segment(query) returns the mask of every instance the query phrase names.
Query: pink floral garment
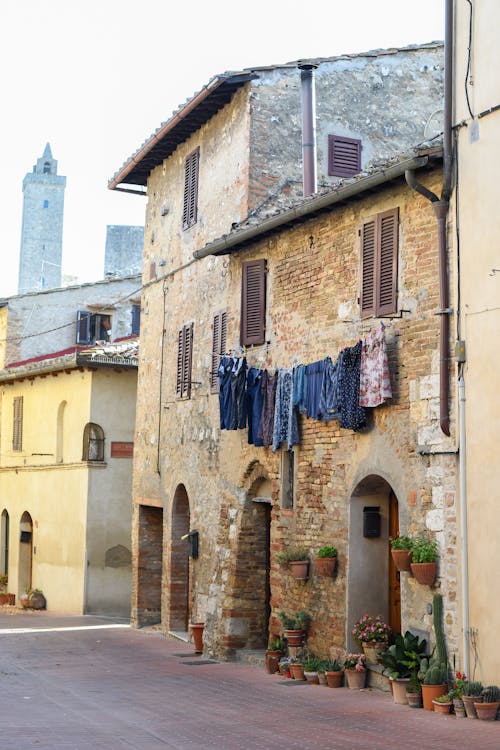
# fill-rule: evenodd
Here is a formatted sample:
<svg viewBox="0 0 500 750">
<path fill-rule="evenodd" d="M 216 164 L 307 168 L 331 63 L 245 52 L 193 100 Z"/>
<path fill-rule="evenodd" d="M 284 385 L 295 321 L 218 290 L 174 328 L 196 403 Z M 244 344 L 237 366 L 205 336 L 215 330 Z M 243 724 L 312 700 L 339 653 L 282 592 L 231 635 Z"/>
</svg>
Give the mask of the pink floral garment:
<svg viewBox="0 0 500 750">
<path fill-rule="evenodd" d="M 385 327 L 381 326 L 380 328 L 370 333 L 363 342 L 361 357 L 360 382 L 360 406 L 367 407 L 376 407 L 392 396 L 385 335 Z"/>
</svg>

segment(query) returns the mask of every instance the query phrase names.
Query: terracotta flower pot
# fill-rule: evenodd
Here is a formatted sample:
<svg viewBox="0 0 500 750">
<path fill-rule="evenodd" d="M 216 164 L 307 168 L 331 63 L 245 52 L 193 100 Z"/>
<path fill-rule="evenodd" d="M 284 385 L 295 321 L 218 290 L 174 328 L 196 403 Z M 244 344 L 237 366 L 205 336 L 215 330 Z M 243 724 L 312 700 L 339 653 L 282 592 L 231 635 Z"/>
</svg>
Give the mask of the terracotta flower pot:
<svg viewBox="0 0 500 750">
<path fill-rule="evenodd" d="M 319 680 L 318 673 L 315 671 L 305 671 L 304 669 L 304 674 L 305 678 L 309 684 L 314 684 L 319 685 Z"/>
<path fill-rule="evenodd" d="M 434 708 L 434 712 L 441 715 L 446 715 L 450 714 L 451 707 L 452 703 L 451 701 L 444 702 L 440 702 L 436 700 L 432 701 Z"/>
<path fill-rule="evenodd" d="M 459 698 L 453 698 L 453 705 L 455 716 L 458 718 L 465 718 L 466 716 L 464 704 L 463 699 Z"/>
<path fill-rule="evenodd" d="M 326 671 L 325 674 L 328 687 L 334 688 L 338 688 L 342 686 L 343 670 L 337 671 Z"/>
<path fill-rule="evenodd" d="M 304 671 L 302 665 L 297 663 L 293 664 L 294 663 L 290 664 L 290 669 L 291 677 L 296 680 L 305 681 Z"/>
<path fill-rule="evenodd" d="M 406 694 L 408 705 L 413 708 L 422 708 L 422 697 L 421 693 L 411 693 L 407 692 Z"/>
<path fill-rule="evenodd" d="M 204 623 L 200 622 L 196 623 L 190 623 L 189 627 L 192 633 L 194 643 L 195 653 L 200 654 L 203 652 L 203 639 Z"/>
<path fill-rule="evenodd" d="M 367 661 L 374 664 L 378 664 L 378 656 L 387 650 L 388 646 L 387 642 L 374 642 L 362 642 L 361 645 Z"/>
<path fill-rule="evenodd" d="M 319 575 L 326 577 L 332 577 L 335 571 L 337 562 L 337 557 L 325 558 L 321 558 L 317 557 L 315 560 L 315 567 Z"/>
<path fill-rule="evenodd" d="M 409 683 L 409 678 L 398 678 L 391 680 L 393 690 L 392 688 L 393 699 L 394 703 L 402 705 L 406 705 L 408 702 L 406 688 Z"/>
<path fill-rule="evenodd" d="M 279 671 L 279 662 L 284 652 L 280 650 L 276 650 L 266 649 L 265 665 L 266 669 L 269 674 L 274 674 Z"/>
<path fill-rule="evenodd" d="M 303 561 L 289 561 L 288 565 L 293 577 L 297 580 L 304 581 L 308 578 L 309 563 L 308 559 Z"/>
<path fill-rule="evenodd" d="M 321 685 L 328 686 L 326 674 L 324 673 L 318 673 L 318 678 L 320 686 Z"/>
<path fill-rule="evenodd" d="M 358 670 L 345 669 L 345 674 L 348 688 L 353 689 L 363 689 L 365 686 L 367 673 L 366 669 L 358 671 Z"/>
<path fill-rule="evenodd" d="M 478 702 L 478 696 L 463 696 L 462 698 L 467 718 L 477 719 L 477 713 L 475 707 L 475 703 Z"/>
<path fill-rule="evenodd" d="M 409 572 L 411 568 L 410 569 L 410 565 L 412 558 L 412 550 L 407 550 L 391 549 L 391 555 L 397 570 L 401 572 Z"/>
<path fill-rule="evenodd" d="M 410 566 L 411 568 L 411 572 L 419 584 L 432 586 L 435 581 L 437 573 L 437 562 L 421 563 L 416 563 L 412 562 Z"/>
<path fill-rule="evenodd" d="M 492 721 L 496 720 L 498 709 L 500 705 L 499 701 L 495 702 L 475 702 L 474 705 L 477 714 L 477 718 L 481 720 L 487 720 Z"/>
<path fill-rule="evenodd" d="M 448 687 L 446 684 L 438 685 L 430 685 L 422 684 L 422 695 L 423 705 L 424 709 L 429 710 L 434 710 L 433 700 L 438 697 L 444 695 L 448 692 Z"/>
<path fill-rule="evenodd" d="M 305 634 L 305 629 L 294 629 L 290 630 L 285 629 L 284 634 L 287 640 L 288 645 L 293 647 L 298 646 L 302 646 Z"/>
<path fill-rule="evenodd" d="M 7 593 L 0 593 L 0 605 L 14 605 L 15 603 L 15 594 Z"/>
</svg>

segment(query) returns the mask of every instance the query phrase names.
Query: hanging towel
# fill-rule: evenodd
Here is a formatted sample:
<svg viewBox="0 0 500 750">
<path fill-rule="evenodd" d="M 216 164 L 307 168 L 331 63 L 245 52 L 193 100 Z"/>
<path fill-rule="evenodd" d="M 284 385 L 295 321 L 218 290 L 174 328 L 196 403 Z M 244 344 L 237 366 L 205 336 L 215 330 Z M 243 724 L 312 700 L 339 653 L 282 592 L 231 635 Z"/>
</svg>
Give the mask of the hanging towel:
<svg viewBox="0 0 500 750">
<path fill-rule="evenodd" d="M 343 355 L 341 354 L 334 364 L 329 356 L 325 358 L 324 370 L 320 397 L 319 412 L 322 421 L 330 421 L 334 419 L 340 419 L 340 406 L 338 398 L 338 376 Z"/>
<path fill-rule="evenodd" d="M 325 360 L 320 360 L 306 366 L 307 388 L 306 408 L 306 413 L 308 417 L 318 420 L 320 419 L 320 402 L 321 390 L 325 365 Z"/>
<path fill-rule="evenodd" d="M 362 347 L 360 373 L 360 405 L 364 407 L 377 407 L 387 399 L 392 397 L 385 333 L 385 327 L 381 326 L 380 328 L 371 332 L 366 338 Z"/>
<path fill-rule="evenodd" d="M 232 401 L 231 390 L 231 373 L 233 365 L 233 360 L 229 357 L 224 357 L 221 358 L 217 373 L 219 382 L 219 399 L 220 421 L 220 429 L 230 429 Z"/>
<path fill-rule="evenodd" d="M 265 370 L 263 374 L 261 382 L 262 402 L 262 407 L 261 418 L 258 433 L 258 439 L 262 441 L 262 446 L 270 446 L 273 441 L 274 418 L 275 402 L 277 378 L 277 374 Z"/>
<path fill-rule="evenodd" d="M 306 402 L 307 398 L 307 389 L 306 366 L 300 363 L 293 371 L 293 403 L 300 413 L 305 414 L 307 410 Z"/>
<path fill-rule="evenodd" d="M 246 427 L 246 403 L 245 398 L 247 363 L 245 357 L 239 357 L 234 363 L 231 373 L 231 413 L 230 430 L 242 429 Z"/>
<path fill-rule="evenodd" d="M 274 452 L 279 448 L 282 442 L 286 442 L 288 449 L 299 442 L 298 437 L 298 431 L 296 411 L 293 404 L 293 374 L 291 369 L 281 369 L 278 373 L 278 377 L 276 391 L 273 438 L 272 448 Z"/>
<path fill-rule="evenodd" d="M 362 343 L 360 340 L 354 347 L 348 347 L 343 350 L 342 371 L 340 383 L 339 402 L 340 400 L 340 427 L 357 431 L 366 426 L 366 414 L 364 408 L 359 405 L 361 352 Z"/>
<path fill-rule="evenodd" d="M 260 421 L 262 412 L 263 402 L 263 398 L 261 388 L 263 374 L 261 370 L 256 368 L 250 368 L 247 375 L 246 405 L 248 421 L 248 443 L 257 446 L 263 446 L 263 439 L 258 437 Z"/>
</svg>

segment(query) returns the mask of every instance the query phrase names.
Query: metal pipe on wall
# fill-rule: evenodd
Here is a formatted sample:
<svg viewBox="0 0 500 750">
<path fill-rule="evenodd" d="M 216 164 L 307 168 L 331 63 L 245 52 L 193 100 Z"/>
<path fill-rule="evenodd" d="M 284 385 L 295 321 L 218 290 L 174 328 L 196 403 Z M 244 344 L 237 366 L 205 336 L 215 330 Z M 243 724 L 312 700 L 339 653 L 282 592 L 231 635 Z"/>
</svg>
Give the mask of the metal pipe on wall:
<svg viewBox="0 0 500 750">
<path fill-rule="evenodd" d="M 315 90 L 314 70 L 317 66 L 309 63 L 299 64 L 301 72 L 301 100 L 302 122 L 302 151 L 303 173 L 303 192 L 305 197 L 316 193 L 317 189 L 317 176 L 316 157 Z"/>
</svg>

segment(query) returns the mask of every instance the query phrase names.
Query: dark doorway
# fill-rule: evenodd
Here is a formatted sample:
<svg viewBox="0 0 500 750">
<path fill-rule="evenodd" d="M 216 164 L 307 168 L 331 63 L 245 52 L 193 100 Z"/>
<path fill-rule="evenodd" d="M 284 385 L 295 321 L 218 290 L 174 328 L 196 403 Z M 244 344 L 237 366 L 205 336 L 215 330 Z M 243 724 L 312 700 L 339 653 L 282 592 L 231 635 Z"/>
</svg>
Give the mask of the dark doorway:
<svg viewBox="0 0 500 750">
<path fill-rule="evenodd" d="M 162 561 L 163 539 L 163 508 L 140 505 L 138 515 L 138 545 L 137 568 L 137 605 L 134 619 L 139 627 L 154 624 L 161 622 Z"/>
</svg>

